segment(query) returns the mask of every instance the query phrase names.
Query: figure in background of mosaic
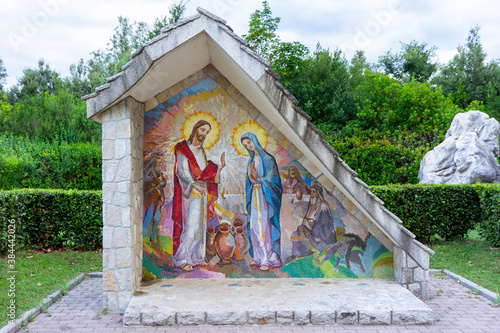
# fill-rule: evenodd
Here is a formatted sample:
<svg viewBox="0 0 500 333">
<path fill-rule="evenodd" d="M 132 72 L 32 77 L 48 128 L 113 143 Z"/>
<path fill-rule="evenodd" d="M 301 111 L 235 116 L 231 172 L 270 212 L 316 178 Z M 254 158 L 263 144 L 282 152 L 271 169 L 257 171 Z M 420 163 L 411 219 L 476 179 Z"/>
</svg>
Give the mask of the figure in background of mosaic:
<svg viewBox="0 0 500 333">
<path fill-rule="evenodd" d="M 313 253 L 312 248 L 321 251 L 328 246 L 337 242 L 335 221 L 341 227 L 340 219 L 336 216 L 334 217 L 327 201 L 325 200 L 322 187 L 318 185 L 312 185 L 310 191 L 311 194 L 308 209 L 304 217 L 303 222 L 291 236 L 293 244 L 292 249 L 292 256 L 297 257 L 309 256 Z"/>
<path fill-rule="evenodd" d="M 293 165 L 288 168 L 288 177 L 284 184 L 284 193 L 292 194 L 292 193 L 296 194 L 297 200 L 301 200 L 304 194 L 309 194 L 310 192 L 309 188 L 303 179 L 298 170 L 296 166 Z"/>
<path fill-rule="evenodd" d="M 204 120 L 200 120 L 194 126 L 189 139 L 178 143 L 175 147 L 174 192 L 172 219 L 174 223 L 173 232 L 173 263 L 175 267 L 179 267 L 185 271 L 192 271 L 195 265 L 206 265 L 206 237 L 207 221 L 215 217 L 213 204 L 218 198 L 218 184 L 221 170 L 225 167 L 225 153 L 222 154 L 220 166 L 211 161 L 207 161 L 203 144 L 211 129 L 210 123 Z"/>
<path fill-rule="evenodd" d="M 166 185 L 166 180 L 161 171 L 162 159 L 161 154 L 152 154 L 146 166 L 145 167 L 146 173 L 144 177 L 144 209 L 145 207 L 144 217 L 153 204 L 152 217 L 149 225 L 148 232 L 151 241 L 154 240 L 158 230 L 158 226 L 159 218 L 157 221 L 156 217 L 157 213 L 161 208 L 165 202 L 164 190 Z"/>
<path fill-rule="evenodd" d="M 249 252 L 253 259 L 251 266 L 258 266 L 261 271 L 266 271 L 270 269 L 282 266 L 280 244 L 281 237 L 280 222 L 280 214 L 282 194 L 283 191 L 278 167 L 275 158 L 264 150 L 260 144 L 255 134 L 251 133 L 246 133 L 241 138 L 242 145 L 246 148 L 250 155 L 249 163 L 247 167 L 246 188 L 246 206 L 248 215 L 248 225 L 247 229 L 250 243 Z"/>
</svg>

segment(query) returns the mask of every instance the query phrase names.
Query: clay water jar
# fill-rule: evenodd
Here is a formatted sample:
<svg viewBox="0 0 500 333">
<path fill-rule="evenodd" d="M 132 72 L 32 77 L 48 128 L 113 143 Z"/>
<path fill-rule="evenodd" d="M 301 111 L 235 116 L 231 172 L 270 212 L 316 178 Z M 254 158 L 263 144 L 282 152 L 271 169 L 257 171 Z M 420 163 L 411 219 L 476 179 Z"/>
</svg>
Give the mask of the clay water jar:
<svg viewBox="0 0 500 333">
<path fill-rule="evenodd" d="M 247 236 L 242 226 L 235 228 L 234 239 L 235 237 L 235 249 L 233 258 L 238 261 L 243 260 L 244 256 L 245 256 L 249 249 L 249 241 Z"/>
<path fill-rule="evenodd" d="M 219 230 L 215 237 L 215 248 L 218 255 L 222 261 L 222 264 L 230 264 L 235 250 L 235 240 L 233 236 L 230 232 L 230 224 L 219 224 Z"/>
<path fill-rule="evenodd" d="M 210 226 L 210 227 L 207 228 L 206 241 L 206 253 L 211 256 L 215 256 L 216 255 L 215 240 L 216 235 L 215 232 L 215 228 Z"/>
<path fill-rule="evenodd" d="M 233 222 L 233 226 L 236 230 L 236 228 L 243 228 L 244 223 L 243 220 L 239 219 L 237 219 Z"/>
</svg>

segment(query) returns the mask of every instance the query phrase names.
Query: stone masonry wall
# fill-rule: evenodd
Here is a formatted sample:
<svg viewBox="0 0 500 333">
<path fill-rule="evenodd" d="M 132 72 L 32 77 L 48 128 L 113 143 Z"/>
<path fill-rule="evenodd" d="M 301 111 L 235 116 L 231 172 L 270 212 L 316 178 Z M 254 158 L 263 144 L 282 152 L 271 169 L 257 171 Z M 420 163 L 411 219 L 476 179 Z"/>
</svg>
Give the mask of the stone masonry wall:
<svg viewBox="0 0 500 333">
<path fill-rule="evenodd" d="M 103 196 L 103 307 L 112 312 L 125 311 L 133 292 L 140 284 L 142 277 L 142 209 L 143 175 L 142 171 L 143 157 L 144 105 L 130 97 L 102 113 L 101 120 L 103 124 L 102 133 L 102 164 Z"/>
<path fill-rule="evenodd" d="M 394 258 L 394 263 L 395 277 L 397 281 L 411 291 L 413 294 L 422 299 L 429 299 L 428 285 L 429 277 L 429 267 L 422 267 L 403 250 L 398 246 L 394 246 L 393 252 Z"/>
</svg>

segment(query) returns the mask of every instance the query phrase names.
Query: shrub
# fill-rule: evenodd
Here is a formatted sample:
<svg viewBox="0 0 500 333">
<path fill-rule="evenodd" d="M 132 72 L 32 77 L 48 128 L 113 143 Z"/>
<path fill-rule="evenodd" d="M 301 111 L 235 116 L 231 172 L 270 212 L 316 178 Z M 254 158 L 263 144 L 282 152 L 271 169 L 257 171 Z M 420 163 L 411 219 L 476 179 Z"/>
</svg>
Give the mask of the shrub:
<svg viewBox="0 0 500 333">
<path fill-rule="evenodd" d="M 38 140 L 33 140 L 14 136 L 0 135 L 0 189 L 8 190 L 18 188 L 40 188 L 63 189 L 97 190 L 101 188 L 101 147 L 97 145 L 82 143 L 69 144 L 65 142 L 56 142 L 50 143 Z"/>
<path fill-rule="evenodd" d="M 372 73 L 366 70 L 364 78 L 358 86 L 354 95 L 357 106 L 357 112 L 354 119 L 350 121 L 340 130 L 328 133 L 325 138 L 338 152 L 348 165 L 355 170 L 368 185 L 378 185 L 414 183 L 418 183 L 418 174 L 421 160 L 427 152 L 439 144 L 444 138 L 447 130 L 454 117 L 460 110 L 453 104 L 449 98 L 445 97 L 440 89 L 413 80 L 402 85 L 395 79 L 378 73 Z M 328 126 L 322 125 L 318 127 L 326 131 Z"/>
<path fill-rule="evenodd" d="M 326 138 L 350 167 L 354 169 L 367 184 L 371 185 L 418 183 L 418 174 L 421 161 L 427 152 L 431 149 L 431 145 L 427 143 L 414 134 L 408 133 L 402 134 L 401 132 L 398 137 L 389 137 L 379 134 L 370 134 L 367 132 L 360 132 L 351 137 L 346 137 L 342 139 L 333 135 Z"/>
<path fill-rule="evenodd" d="M 70 143 L 85 142 L 90 142 L 99 144 L 101 140 L 101 124 L 88 120 L 86 116 L 86 103 L 76 96 L 65 90 L 61 90 L 54 94 L 47 92 L 32 96 L 25 96 L 17 103 L 10 105 L 0 94 L 0 133 L 8 133 L 20 137 L 24 137 L 52 142 L 55 140 L 63 140 Z"/>
<path fill-rule="evenodd" d="M 4 253 L 7 249 L 7 237 L 9 220 L 16 219 L 16 249 L 26 248 L 37 249 L 56 249 L 65 246 L 76 249 L 89 250 L 99 249 L 102 245 L 102 203 L 100 191 L 56 190 L 28 190 L 0 191 L 0 225 L 1 229 L 0 236 L 0 253 Z"/>
<path fill-rule="evenodd" d="M 480 199 L 481 209 L 483 214 L 482 219 L 479 225 L 479 235 L 495 247 L 500 247 L 500 184 L 489 184 L 487 185 L 474 185 L 475 190 L 477 191 Z"/>
<path fill-rule="evenodd" d="M 429 242 L 435 234 L 446 240 L 461 239 L 466 235 L 468 231 L 476 227 L 484 216 L 480 202 L 480 197 L 475 187 L 467 185 L 423 185 L 401 185 L 375 186 L 371 188 L 372 192 L 384 201 L 387 208 L 401 219 L 405 227 L 415 234 L 417 239 L 422 242 Z"/>
</svg>

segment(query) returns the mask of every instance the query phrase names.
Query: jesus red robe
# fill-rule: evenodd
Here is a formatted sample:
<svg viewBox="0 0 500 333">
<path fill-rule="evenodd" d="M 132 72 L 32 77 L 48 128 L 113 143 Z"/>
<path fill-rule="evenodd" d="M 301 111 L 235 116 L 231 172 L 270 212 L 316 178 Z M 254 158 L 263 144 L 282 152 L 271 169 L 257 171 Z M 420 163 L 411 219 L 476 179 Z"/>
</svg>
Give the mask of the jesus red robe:
<svg viewBox="0 0 500 333">
<path fill-rule="evenodd" d="M 210 220 L 214 215 L 214 210 L 213 203 L 218 199 L 218 186 L 215 182 L 218 174 L 218 166 L 211 161 L 207 161 L 207 166 L 202 170 L 201 170 L 191 149 L 186 141 L 182 141 L 175 146 L 176 165 L 174 171 L 174 192 L 172 218 L 174 222 L 173 231 L 173 254 L 175 255 L 179 246 L 184 224 L 183 220 L 182 195 L 182 191 L 181 182 L 177 174 L 177 161 L 180 154 L 184 155 L 187 159 L 189 163 L 189 167 L 192 177 L 197 181 L 207 182 L 208 201 L 207 208 L 207 220 Z"/>
</svg>

